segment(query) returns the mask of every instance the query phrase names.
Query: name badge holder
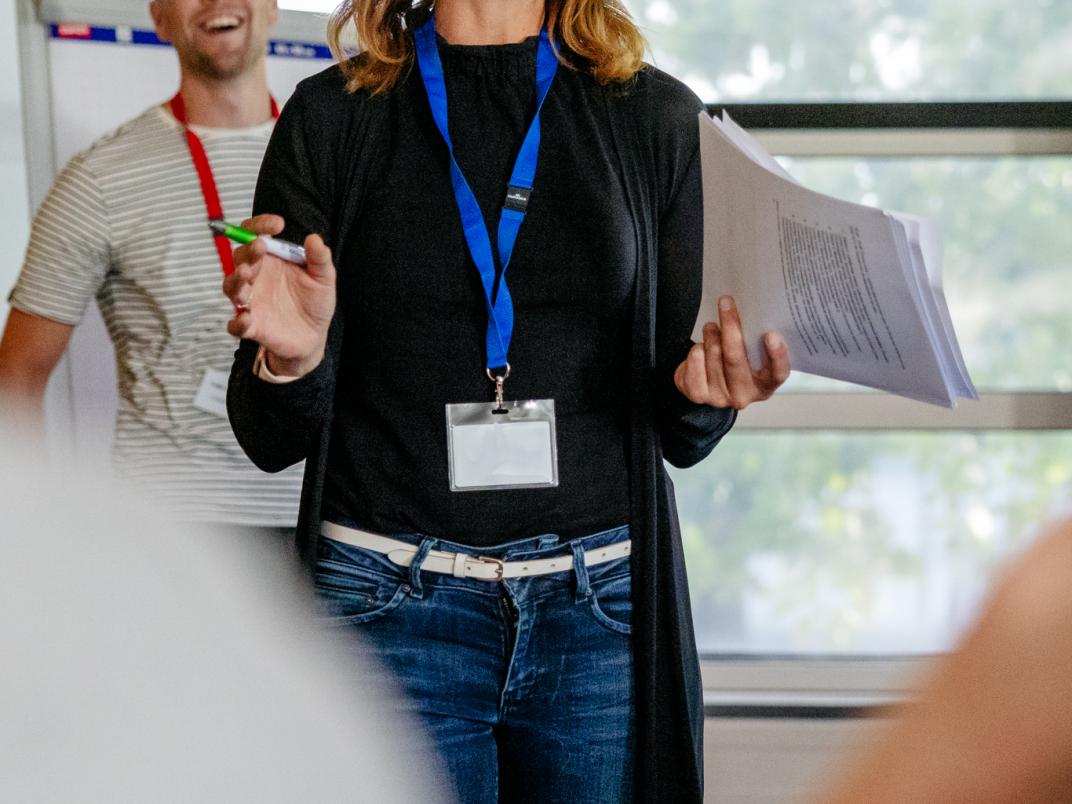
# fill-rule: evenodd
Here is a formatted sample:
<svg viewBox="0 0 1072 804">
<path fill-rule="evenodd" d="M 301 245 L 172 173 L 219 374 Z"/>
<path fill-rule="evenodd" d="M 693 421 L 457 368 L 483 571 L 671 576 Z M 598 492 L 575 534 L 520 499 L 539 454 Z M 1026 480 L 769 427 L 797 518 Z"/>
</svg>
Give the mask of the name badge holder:
<svg viewBox="0 0 1072 804">
<path fill-rule="evenodd" d="M 196 408 L 205 412 L 224 419 L 228 418 L 226 403 L 227 390 L 229 378 L 229 371 L 208 368 L 205 372 L 192 404 Z"/>
<path fill-rule="evenodd" d="M 488 311 L 488 324 L 486 336 L 487 376 L 495 385 L 495 402 L 447 404 L 446 416 L 450 486 L 452 492 L 553 487 L 558 485 L 555 408 L 553 399 L 504 400 L 504 385 L 511 372 L 507 357 L 513 326 L 514 308 L 505 277 L 516 239 L 531 196 L 540 143 L 540 112 L 557 69 L 557 59 L 545 30 L 541 31 L 536 64 L 537 109 L 521 147 L 508 186 L 498 228 L 498 254 L 501 271 L 496 280 L 496 265 L 487 227 L 475 197 L 456 160 L 448 130 L 446 86 L 436 40 L 434 16 L 414 32 L 419 67 L 434 118 L 450 154 L 450 175 L 468 247 L 481 278 Z"/>
<path fill-rule="evenodd" d="M 450 487 L 452 491 L 494 490 L 499 489 L 557 487 L 558 481 L 554 399 L 543 399 L 504 401 L 502 397 L 504 380 L 509 373 L 508 366 L 505 374 L 496 379 L 496 401 L 492 403 L 474 403 L 450 404 L 446 406 Z"/>
</svg>

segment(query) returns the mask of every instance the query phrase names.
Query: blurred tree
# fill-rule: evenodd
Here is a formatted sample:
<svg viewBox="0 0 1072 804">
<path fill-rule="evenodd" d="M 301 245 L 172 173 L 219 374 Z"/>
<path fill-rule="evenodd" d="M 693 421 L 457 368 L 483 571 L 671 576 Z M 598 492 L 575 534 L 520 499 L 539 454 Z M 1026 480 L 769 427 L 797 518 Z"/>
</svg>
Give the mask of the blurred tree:
<svg viewBox="0 0 1072 804">
<path fill-rule="evenodd" d="M 650 40 L 654 63 L 698 87 L 704 100 L 914 100 L 1052 98 L 1068 96 L 1069 53 L 1072 48 L 1072 4 L 1064 0 L 1025 0 L 1011 7 L 1007 0 L 815 0 L 807 3 L 772 0 L 626 0 Z"/>
<path fill-rule="evenodd" d="M 962 621 L 992 569 L 1072 492 L 1072 433 L 775 433 L 732 433 L 708 460 L 688 472 L 675 472 L 701 650 L 808 652 L 903 652 L 950 636 L 919 617 L 938 618 L 947 629 Z M 1007 0 L 823 0 L 803 4 L 761 0 L 630 0 L 629 5 L 649 36 L 654 63 L 687 81 L 706 101 L 934 100 L 1067 98 L 1072 62 L 1072 1 L 1026 0 L 1011 10 Z M 786 160 L 790 170 L 804 185 L 839 198 L 927 215 L 941 223 L 945 240 L 945 288 L 969 369 L 981 389 L 1072 391 L 1072 316 L 1066 311 L 1072 263 L 1072 166 L 1067 157 L 1005 158 Z M 829 390 L 847 386 L 815 378 L 793 378 L 791 387 Z"/>
</svg>

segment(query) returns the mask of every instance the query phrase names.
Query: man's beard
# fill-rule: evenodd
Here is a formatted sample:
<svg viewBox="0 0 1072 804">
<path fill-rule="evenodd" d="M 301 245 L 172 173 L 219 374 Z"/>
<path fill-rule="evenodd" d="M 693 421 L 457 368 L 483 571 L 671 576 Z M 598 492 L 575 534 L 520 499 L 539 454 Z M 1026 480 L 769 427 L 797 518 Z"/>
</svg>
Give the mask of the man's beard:
<svg viewBox="0 0 1072 804">
<path fill-rule="evenodd" d="M 257 61 L 257 56 L 251 47 L 242 52 L 230 54 L 224 58 L 215 58 L 196 50 L 186 53 L 183 59 L 183 67 L 191 74 L 213 81 L 225 81 L 233 79 L 245 73 Z"/>
</svg>

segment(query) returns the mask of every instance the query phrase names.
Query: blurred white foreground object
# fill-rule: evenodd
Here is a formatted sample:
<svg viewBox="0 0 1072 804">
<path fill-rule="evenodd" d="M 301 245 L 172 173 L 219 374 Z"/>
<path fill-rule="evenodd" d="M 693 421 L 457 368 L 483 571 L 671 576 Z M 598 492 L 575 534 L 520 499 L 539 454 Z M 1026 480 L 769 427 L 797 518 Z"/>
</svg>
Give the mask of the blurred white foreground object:
<svg viewBox="0 0 1072 804">
<path fill-rule="evenodd" d="M 103 484 L 45 472 L 30 449 L 13 447 L 14 436 L 0 432 L 0 785 L 3 801 L 143 803 L 198 802 L 441 802 L 446 794 L 430 785 L 438 768 L 413 724 L 389 712 L 390 688 L 346 633 L 348 649 L 313 626 L 313 603 L 278 552 L 158 521 L 147 507 L 119 497 Z"/>
</svg>

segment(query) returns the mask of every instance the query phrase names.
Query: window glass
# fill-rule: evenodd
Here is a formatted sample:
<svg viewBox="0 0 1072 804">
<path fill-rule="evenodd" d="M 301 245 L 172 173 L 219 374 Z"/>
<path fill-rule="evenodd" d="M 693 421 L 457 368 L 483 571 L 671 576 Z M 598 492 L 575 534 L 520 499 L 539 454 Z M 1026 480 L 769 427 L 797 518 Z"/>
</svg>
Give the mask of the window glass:
<svg viewBox="0 0 1072 804">
<path fill-rule="evenodd" d="M 1072 271 L 1072 210 L 1072 157 L 1007 157 L 999 158 L 828 159 L 781 159 L 792 175 L 808 188 L 851 201 L 926 215 L 941 225 L 944 241 L 944 289 L 968 369 L 980 391 L 1072 391 L 1072 317 L 1068 309 L 1068 284 Z M 784 390 L 861 390 L 851 386 L 797 374 Z"/>
<path fill-rule="evenodd" d="M 814 0 L 804 3 L 783 0 L 628 0 L 627 4 L 649 38 L 656 65 L 686 81 L 705 101 L 726 100 L 858 100 L 862 101 L 1050 98 L 1070 96 L 1067 76 L 1072 73 L 1072 4 L 1064 0 L 970 0 L 880 0 L 848 3 L 843 0 Z"/>
<path fill-rule="evenodd" d="M 996 567 L 1035 535 L 1036 526 L 1072 503 L 1072 431 L 1037 433 L 815 433 L 732 431 L 706 461 L 688 470 L 672 470 L 679 506 L 699 647 L 704 654 L 809 654 L 836 655 L 917 654 L 946 649 L 973 612 Z"/>
</svg>

